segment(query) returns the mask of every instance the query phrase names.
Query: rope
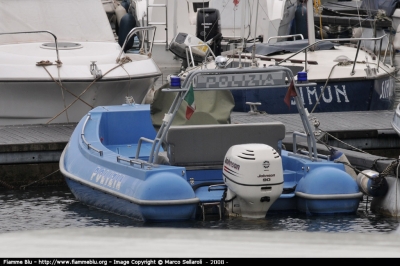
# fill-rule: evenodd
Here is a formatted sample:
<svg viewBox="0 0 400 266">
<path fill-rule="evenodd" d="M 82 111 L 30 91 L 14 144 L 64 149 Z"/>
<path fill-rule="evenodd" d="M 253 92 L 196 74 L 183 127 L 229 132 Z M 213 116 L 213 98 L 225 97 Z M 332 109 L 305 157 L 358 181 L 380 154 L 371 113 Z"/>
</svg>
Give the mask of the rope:
<svg viewBox="0 0 400 266">
<path fill-rule="evenodd" d="M 386 176 L 393 174 L 397 174 L 395 172 L 395 168 L 399 165 L 399 159 L 395 160 L 394 160 L 390 158 L 379 158 L 375 160 L 374 159 L 373 165 L 372 163 L 371 169 L 375 170 L 379 172 L 379 170 L 377 166 L 377 162 L 379 161 L 388 160 L 393 160 L 390 165 L 387 166 L 379 175 Z M 395 176 L 398 177 L 397 175 Z"/>
<path fill-rule="evenodd" d="M 321 129 L 318 130 L 320 130 L 332 138 L 347 146 L 352 148 L 352 149 L 357 151 L 360 152 L 367 154 L 370 154 L 366 152 L 351 145 L 347 143 L 346 143 L 332 135 L 326 131 L 325 131 Z"/>
<path fill-rule="evenodd" d="M 395 160 L 381 172 L 380 171 L 379 176 L 383 178 L 384 177 L 391 175 L 391 173 L 393 173 L 395 168 L 400 166 L 399 165 L 398 160 Z M 349 144 L 346 143 L 338 139 L 326 132 L 322 130 L 320 130 L 344 144 L 348 146 L 352 147 L 358 151 L 363 153 L 370 154 L 366 152 L 358 149 Z M 355 167 L 349 163 L 345 162 L 338 162 L 336 163 L 341 163 L 353 169 L 357 174 L 362 173 L 362 170 L 360 170 Z M 377 161 L 382 160 L 392 160 L 394 159 L 384 158 L 379 158 L 374 161 L 374 162 L 370 169 L 375 169 L 378 173 L 379 171 L 376 166 L 377 166 Z M 334 148 L 320 139 L 316 140 L 326 146 L 329 151 L 330 151 Z M 362 174 L 369 178 L 371 177 L 364 173 Z M 396 176 L 398 177 L 397 173 Z M 383 182 L 383 180 L 380 181 Z"/>
<path fill-rule="evenodd" d="M 379 158 L 375 160 L 370 168 L 371 170 L 375 170 L 380 173 L 379 174 L 380 177 L 384 177 L 395 174 L 395 175 L 397 179 L 399 178 L 398 173 L 395 172 L 396 167 L 399 168 L 400 162 L 399 164 L 400 159 L 394 160 L 391 158 Z M 342 143 L 343 144 L 348 146 L 359 152 L 365 153 L 366 154 L 370 154 L 353 146 L 340 140 L 329 133 L 319 128 L 317 129 L 323 132 L 327 135 Z M 381 173 L 377 167 L 377 162 L 383 160 L 393 160 Z M 326 146 L 329 151 L 331 151 L 332 147 L 320 139 L 316 140 Z M 360 173 L 361 171 L 349 164 L 345 162 L 341 162 L 344 164 L 350 167 L 357 172 Z M 364 174 L 366 176 L 369 178 L 369 176 Z"/>
<path fill-rule="evenodd" d="M 38 62 L 37 61 L 36 66 L 46 66 L 53 65 L 53 63 L 48 60 L 42 60 Z"/>
<path fill-rule="evenodd" d="M 25 188 L 34 184 L 41 181 L 50 176 L 58 172 L 59 170 L 59 169 L 55 171 L 42 178 L 31 183 L 26 185 L 21 186 L 20 189 L 25 190 Z"/>
<path fill-rule="evenodd" d="M 7 183 L 1 180 L 0 179 L 0 184 L 9 189 L 14 189 L 14 186 L 10 185 Z"/>
<path fill-rule="evenodd" d="M 400 79 L 399 79 L 395 76 L 387 71 L 380 65 L 379 68 L 383 70 L 385 72 L 390 76 L 396 80 L 400 82 Z M 378 64 L 374 63 L 372 63 L 376 65 Z"/>
<path fill-rule="evenodd" d="M 386 17 L 386 12 L 383 10 L 378 10 L 376 16 L 374 17 L 378 20 L 382 20 L 380 21 L 387 20 L 389 21 L 390 19 L 387 15 Z"/>
<path fill-rule="evenodd" d="M 39 66 L 43 66 L 43 67 L 49 75 L 53 81 L 57 84 L 63 89 L 75 97 L 78 98 L 78 96 L 73 93 L 66 88 L 60 83 L 58 83 L 58 81 L 54 79 L 54 78 L 45 66 L 46 65 L 41 65 Z M 78 99 L 90 107 L 93 108 L 93 106 L 81 99 Z"/>
<path fill-rule="evenodd" d="M 125 96 L 128 96 L 130 94 L 131 82 L 132 81 L 131 76 L 127 70 L 125 69 L 123 65 L 121 65 L 122 69 L 126 72 L 129 78 L 129 82 L 128 86 L 127 95 Z"/>
<path fill-rule="evenodd" d="M 79 95 L 78 95 L 76 99 L 59 113 L 47 122 L 46 124 L 48 124 L 59 116 L 75 103 L 83 95 L 96 81 L 105 76 L 112 71 L 117 68 L 122 66 L 124 64 L 132 61 L 129 57 L 125 56 L 125 57 L 121 59 L 119 64 L 116 66 L 107 71 L 104 75 L 95 78 L 83 92 Z"/>
<path fill-rule="evenodd" d="M 318 13 L 319 15 L 320 28 L 320 32 L 321 40 L 323 40 L 322 25 L 322 11 L 323 7 L 322 6 L 320 0 L 314 0 L 314 5 L 315 13 Z"/>
<path fill-rule="evenodd" d="M 338 63 L 334 65 L 331 70 L 329 74 L 325 84 L 318 99 L 310 113 L 311 114 L 313 113 L 316 107 L 319 103 L 322 96 L 326 87 L 327 87 L 328 82 L 335 67 L 341 63 Z"/>
<path fill-rule="evenodd" d="M 64 92 L 61 86 L 60 90 L 61 88 L 61 92 L 63 100 L 64 108 L 66 107 L 66 104 Z M 59 84 L 62 85 L 60 71 L 60 67 L 57 67 L 58 76 Z M 68 124 L 69 123 L 69 119 L 68 112 L 65 112 L 67 120 Z"/>
</svg>

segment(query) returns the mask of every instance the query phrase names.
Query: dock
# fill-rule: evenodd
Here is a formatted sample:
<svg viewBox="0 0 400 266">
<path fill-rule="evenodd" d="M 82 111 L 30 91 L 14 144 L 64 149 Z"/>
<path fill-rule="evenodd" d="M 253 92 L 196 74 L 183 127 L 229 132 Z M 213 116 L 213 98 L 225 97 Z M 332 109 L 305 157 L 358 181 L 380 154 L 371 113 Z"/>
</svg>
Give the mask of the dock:
<svg viewBox="0 0 400 266">
<path fill-rule="evenodd" d="M 0 187 L 8 189 L 16 189 L 31 185 L 58 185 L 64 182 L 62 177 L 58 170 L 59 168 L 58 163 L 62 152 L 68 142 L 71 135 L 76 126 L 76 122 L 66 124 L 28 125 L 0 126 Z"/>
<path fill-rule="evenodd" d="M 75 128 L 77 123 L 61 124 L 5 126 L 0 126 L 0 188 L 12 189 L 23 188 L 33 185 L 58 185 L 64 182 L 63 178 L 57 169 L 60 156 Z M 319 132 L 317 137 L 320 141 L 341 149 L 346 155 L 354 166 L 368 170 L 376 161 L 384 156 L 391 158 L 398 158 L 400 154 L 400 138 L 392 128 L 391 123 L 393 116 L 393 111 L 364 111 L 360 112 L 317 113 L 309 115 L 320 124 L 315 130 Z M 286 137 L 283 143 L 288 150 L 292 150 L 292 132 L 301 131 L 303 127 L 299 114 L 258 114 L 238 113 L 234 112 L 231 116 L 232 123 L 268 122 L 277 121 L 283 122 L 286 127 Z M 385 151 L 381 154 L 375 155 L 358 152 L 357 150 Z M 323 154 L 328 152 L 325 145 L 318 143 L 318 151 Z M 384 169 L 392 160 L 379 160 L 380 168 Z M 300 138 L 297 141 L 299 147 L 306 146 Z"/>
</svg>

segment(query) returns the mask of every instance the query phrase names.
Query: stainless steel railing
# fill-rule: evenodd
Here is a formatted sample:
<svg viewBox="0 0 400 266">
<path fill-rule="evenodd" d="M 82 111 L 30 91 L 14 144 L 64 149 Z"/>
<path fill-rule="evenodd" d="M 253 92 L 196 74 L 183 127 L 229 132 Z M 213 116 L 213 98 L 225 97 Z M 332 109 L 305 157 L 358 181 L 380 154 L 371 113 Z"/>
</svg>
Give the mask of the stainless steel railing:
<svg viewBox="0 0 400 266">
<path fill-rule="evenodd" d="M 284 62 L 290 59 L 298 54 L 302 52 L 305 52 L 305 71 L 307 71 L 307 65 L 308 67 L 307 60 L 307 53 L 309 49 L 313 47 L 317 44 L 323 42 L 329 41 L 333 42 L 346 41 L 358 41 L 357 46 L 356 54 L 354 59 L 353 64 L 352 70 L 350 74 L 353 75 L 355 74 L 355 65 L 357 61 L 359 51 L 361 46 L 361 42 L 364 41 L 380 41 L 379 50 L 380 51 L 381 51 L 383 38 L 387 36 L 388 35 L 382 35 L 384 36 L 373 38 L 352 38 L 330 39 L 326 39 L 317 41 L 314 43 L 309 45 L 293 54 L 286 58 L 274 64 L 279 65 Z M 380 53 L 378 53 L 377 68 L 378 69 L 379 69 L 380 59 Z M 389 42 L 386 50 L 387 51 L 389 44 Z M 385 52 L 385 56 L 386 58 L 386 54 Z"/>
<path fill-rule="evenodd" d="M 300 37 L 303 41 L 304 38 L 302 34 L 294 34 L 292 35 L 276 36 L 275 36 L 268 38 L 267 43 L 271 42 L 270 41 L 270 40 L 275 39 L 293 38 L 293 40 L 296 40 L 296 37 Z"/>
<path fill-rule="evenodd" d="M 56 63 L 60 64 L 61 62 L 59 58 L 58 44 L 56 35 L 49 31 L 45 30 L 43 31 L 32 31 L 20 32 L 16 32 L 0 33 L 0 35 L 6 35 L 23 34 L 28 34 L 43 33 L 47 33 L 53 36 L 55 43 L 55 47 L 57 59 Z"/>
<path fill-rule="evenodd" d="M 121 58 L 121 56 L 124 51 L 126 45 L 132 36 L 139 32 L 142 32 L 147 33 L 152 30 L 152 37 L 150 42 L 149 40 L 150 45 L 149 50 L 145 53 L 151 57 L 151 54 L 153 46 L 155 35 L 156 30 L 156 26 L 148 26 L 146 27 L 136 27 L 134 28 L 128 33 L 122 46 L 122 48 L 116 60 L 117 63 L 119 63 Z M 147 49 L 144 44 L 145 44 L 145 36 L 143 35 L 141 43 L 141 49 Z"/>
<path fill-rule="evenodd" d="M 89 149 L 91 149 L 97 152 L 101 156 L 103 156 L 103 151 L 100 150 L 94 147 L 89 143 L 87 141 L 85 137 L 85 130 L 87 123 L 91 118 L 91 115 L 90 112 L 87 116 L 83 126 L 82 127 L 81 134 L 81 138 L 84 143 L 87 147 Z"/>
</svg>

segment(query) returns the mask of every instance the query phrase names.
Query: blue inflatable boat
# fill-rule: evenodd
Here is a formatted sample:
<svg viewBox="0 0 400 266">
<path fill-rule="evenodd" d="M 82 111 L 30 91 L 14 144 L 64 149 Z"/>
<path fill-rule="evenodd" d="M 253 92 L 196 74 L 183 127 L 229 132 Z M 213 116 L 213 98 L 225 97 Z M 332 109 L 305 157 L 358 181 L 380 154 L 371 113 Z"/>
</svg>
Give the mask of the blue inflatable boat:
<svg viewBox="0 0 400 266">
<path fill-rule="evenodd" d="M 78 124 L 60 159 L 60 169 L 75 197 L 81 202 L 107 211 L 145 221 L 172 221 L 204 218 L 209 210 L 221 216 L 240 216 L 252 218 L 265 218 L 270 211 L 297 211 L 313 214 L 355 213 L 363 196 L 355 180 L 346 170 L 345 165 L 328 156 L 318 155 L 316 147 L 316 142 L 303 105 L 296 93 L 297 85 L 290 70 L 283 67 L 256 68 L 200 70 L 190 73 L 182 85 L 163 89 L 164 92 L 174 92 L 176 96 L 169 110 L 165 115 L 159 128 L 155 128 L 152 121 L 150 105 L 130 104 L 98 107 L 90 111 Z M 269 85 L 254 80 L 268 78 L 268 84 L 290 87 L 304 126 L 304 132 L 293 132 L 294 136 L 307 137 L 308 150 L 303 153 L 286 151 L 282 146 L 282 141 L 285 136 L 285 125 L 280 122 L 232 124 L 228 123 L 174 125 L 174 121 L 181 106 L 187 109 L 187 120 L 197 110 L 194 106 L 193 91 L 248 89 L 264 88 Z M 206 80 L 231 80 L 229 87 L 220 85 L 208 86 Z"/>
</svg>

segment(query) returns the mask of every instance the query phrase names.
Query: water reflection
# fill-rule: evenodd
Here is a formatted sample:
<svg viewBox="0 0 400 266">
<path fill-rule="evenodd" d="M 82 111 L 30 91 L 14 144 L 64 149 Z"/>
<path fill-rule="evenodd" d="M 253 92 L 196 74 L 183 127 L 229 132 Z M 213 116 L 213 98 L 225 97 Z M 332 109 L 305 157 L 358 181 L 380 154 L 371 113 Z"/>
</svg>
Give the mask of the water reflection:
<svg viewBox="0 0 400 266">
<path fill-rule="evenodd" d="M 361 204 L 356 214 L 348 215 L 309 216 L 301 213 L 270 213 L 266 219 L 226 218 L 221 221 L 217 220 L 158 223 L 146 223 L 135 221 L 129 218 L 102 211 L 85 205 L 77 201 L 67 187 L 59 188 L 33 189 L 25 191 L 5 191 L 1 193 L 0 198 L 2 203 L 0 209 L 0 233 L 4 232 L 71 227 L 149 227 L 215 229 L 238 230 L 277 231 L 331 232 L 386 233 L 395 232 L 400 223 L 399 218 L 381 216 L 368 211 L 369 204 L 365 199 Z"/>
</svg>

